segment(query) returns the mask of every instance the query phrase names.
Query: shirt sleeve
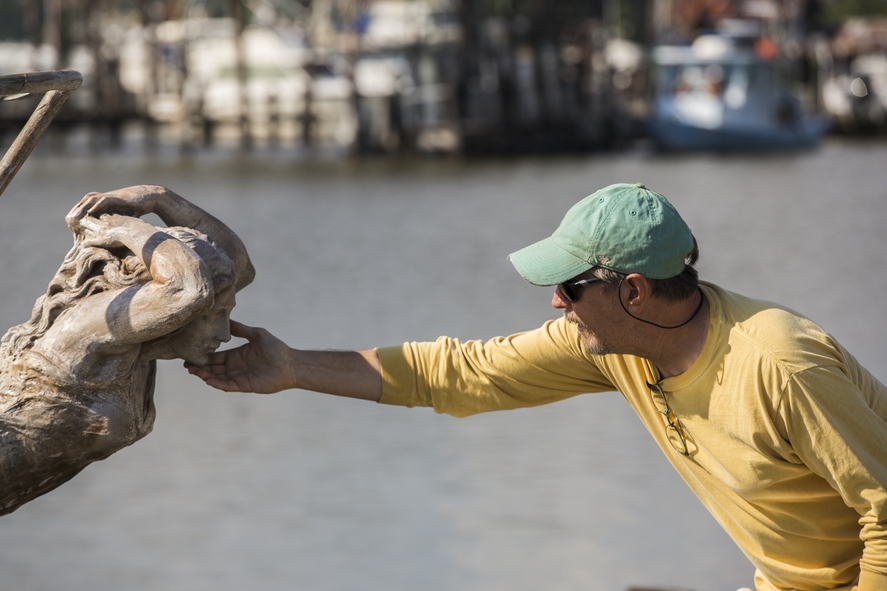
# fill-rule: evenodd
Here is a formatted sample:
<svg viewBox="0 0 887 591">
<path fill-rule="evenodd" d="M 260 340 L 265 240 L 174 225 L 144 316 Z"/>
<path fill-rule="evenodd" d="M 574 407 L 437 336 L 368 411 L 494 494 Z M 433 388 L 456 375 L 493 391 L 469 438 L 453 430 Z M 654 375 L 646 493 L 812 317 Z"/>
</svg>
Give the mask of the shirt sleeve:
<svg viewBox="0 0 887 591">
<path fill-rule="evenodd" d="M 868 576 L 862 579 L 887 581 L 887 467 L 887 421 L 877 410 L 885 400 L 884 386 L 861 389 L 838 367 L 815 367 L 795 374 L 788 383 L 783 402 L 787 430 L 793 449 L 810 469 L 827 480 L 849 506 L 859 514 L 860 536 L 864 546 L 860 567 Z"/>
<path fill-rule="evenodd" d="M 561 319 L 548 322 L 536 330 L 486 341 L 463 341 L 443 336 L 434 342 L 412 343 L 378 350 L 382 366 L 383 388 L 381 403 L 409 406 L 431 406 L 438 412 L 461 417 L 488 411 L 514 409 L 551 403 L 583 393 L 614 390 L 613 386 L 600 370 L 582 344 L 574 325 Z"/>
</svg>

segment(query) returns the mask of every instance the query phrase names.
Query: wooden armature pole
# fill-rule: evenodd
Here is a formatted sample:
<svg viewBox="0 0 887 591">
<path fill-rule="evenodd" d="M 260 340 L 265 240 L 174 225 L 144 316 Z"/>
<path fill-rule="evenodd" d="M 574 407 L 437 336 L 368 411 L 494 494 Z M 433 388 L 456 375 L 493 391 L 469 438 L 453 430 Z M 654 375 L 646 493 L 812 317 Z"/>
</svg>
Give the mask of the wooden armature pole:
<svg viewBox="0 0 887 591">
<path fill-rule="evenodd" d="M 79 88 L 82 83 L 82 74 L 73 70 L 61 70 L 48 72 L 39 72 L 0 76 L 0 95 L 6 99 L 20 95 L 46 93 L 0 163 L 0 196 L 3 193 L 48 127 L 53 118 L 67 99 L 71 92 Z"/>
</svg>

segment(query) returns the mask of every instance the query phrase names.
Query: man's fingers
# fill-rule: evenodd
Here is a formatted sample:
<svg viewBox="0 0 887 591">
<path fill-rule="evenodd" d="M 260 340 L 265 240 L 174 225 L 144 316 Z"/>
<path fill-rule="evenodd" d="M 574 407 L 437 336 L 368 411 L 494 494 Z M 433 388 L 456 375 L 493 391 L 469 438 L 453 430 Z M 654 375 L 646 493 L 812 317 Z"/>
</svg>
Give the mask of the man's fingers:
<svg viewBox="0 0 887 591">
<path fill-rule="evenodd" d="M 232 336 L 243 338 L 251 341 L 256 339 L 261 333 L 263 329 L 256 327 L 252 327 L 230 319 L 230 329 Z"/>
<path fill-rule="evenodd" d="M 228 353 L 234 349 L 230 350 L 216 351 L 209 354 L 205 366 L 219 365 L 223 365 L 227 362 Z"/>
<path fill-rule="evenodd" d="M 210 366 L 198 366 L 185 362 L 184 366 L 191 375 L 194 375 L 204 380 L 214 375 Z"/>
<path fill-rule="evenodd" d="M 227 392 L 237 392 L 242 391 L 235 383 L 228 380 L 224 380 L 212 377 L 209 377 L 204 380 L 206 384 L 216 389 Z"/>
<path fill-rule="evenodd" d="M 208 362 L 207 365 L 199 366 L 186 362 L 183 364 L 190 374 L 198 376 L 205 379 L 205 377 L 221 375 L 227 373 L 227 368 L 224 364 Z"/>
<path fill-rule="evenodd" d="M 227 392 L 244 391 L 234 380 L 229 379 L 225 373 L 223 366 L 196 366 L 185 362 L 185 366 L 189 373 L 201 379 L 208 385 L 214 388 Z"/>
</svg>

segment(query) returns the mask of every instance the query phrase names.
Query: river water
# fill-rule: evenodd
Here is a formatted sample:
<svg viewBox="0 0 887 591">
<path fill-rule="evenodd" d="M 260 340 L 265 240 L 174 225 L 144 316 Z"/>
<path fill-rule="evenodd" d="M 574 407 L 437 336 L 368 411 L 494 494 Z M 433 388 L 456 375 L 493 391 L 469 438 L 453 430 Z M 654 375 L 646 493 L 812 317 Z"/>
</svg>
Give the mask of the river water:
<svg viewBox="0 0 887 591">
<path fill-rule="evenodd" d="M 296 391 L 268 397 L 213 392 L 172 361 L 159 367 L 156 427 L 151 435 L 0 521 L 0 589 L 90 591 L 239 591 L 243 589 L 326 591 L 490 591 L 623 590 L 632 585 L 655 585 L 707 591 L 730 591 L 752 583 L 753 568 L 671 469 L 618 394 L 587 395 L 547 407 L 461 419 Z M 505 259 L 508 253 L 551 233 L 569 205 L 612 182 L 643 182 L 666 195 L 681 211 L 701 243 L 700 275 L 733 290 L 787 304 L 821 322 L 881 380 L 887 380 L 887 323 L 885 259 L 887 216 L 887 144 L 831 139 L 815 152 L 756 156 L 654 155 L 641 149 L 622 153 L 464 162 L 457 159 L 359 160 L 299 158 L 269 150 L 255 154 L 121 151 L 37 150 L 0 200 L 0 324 L 4 328 L 24 321 L 72 242 L 62 217 L 83 194 L 137 184 L 163 184 L 219 216 L 242 237 L 259 272 L 256 282 L 240 294 L 234 318 L 271 329 L 295 347 L 362 348 L 438 337 L 483 338 L 528 329 L 557 314 L 549 305 L 551 290 L 524 284 Z"/>
</svg>

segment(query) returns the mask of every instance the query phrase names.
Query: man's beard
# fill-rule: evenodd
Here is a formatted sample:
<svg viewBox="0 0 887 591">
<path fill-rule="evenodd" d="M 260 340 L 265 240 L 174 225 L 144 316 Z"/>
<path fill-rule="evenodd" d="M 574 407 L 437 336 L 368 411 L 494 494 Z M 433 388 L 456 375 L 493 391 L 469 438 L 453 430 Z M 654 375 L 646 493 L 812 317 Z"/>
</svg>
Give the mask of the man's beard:
<svg viewBox="0 0 887 591">
<path fill-rule="evenodd" d="M 569 316 L 565 311 L 564 316 L 566 321 L 577 325 L 579 335 L 582 339 L 584 345 L 589 354 L 597 356 L 606 355 L 616 353 L 613 347 L 600 341 L 597 336 L 584 325 L 578 318 Z"/>
</svg>

